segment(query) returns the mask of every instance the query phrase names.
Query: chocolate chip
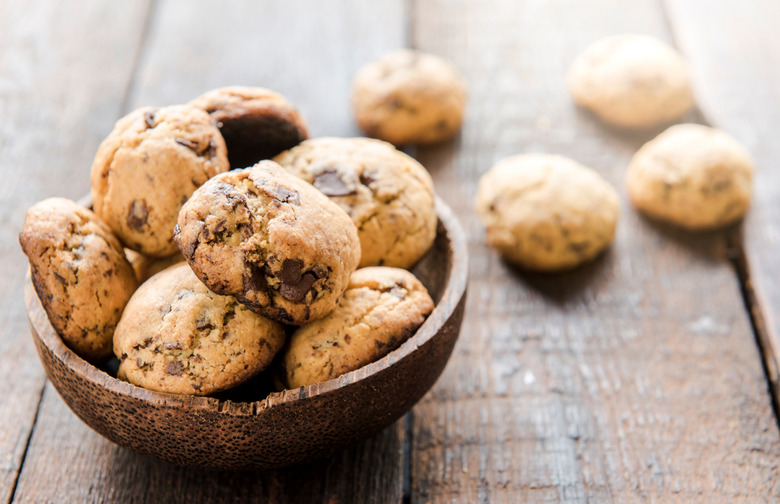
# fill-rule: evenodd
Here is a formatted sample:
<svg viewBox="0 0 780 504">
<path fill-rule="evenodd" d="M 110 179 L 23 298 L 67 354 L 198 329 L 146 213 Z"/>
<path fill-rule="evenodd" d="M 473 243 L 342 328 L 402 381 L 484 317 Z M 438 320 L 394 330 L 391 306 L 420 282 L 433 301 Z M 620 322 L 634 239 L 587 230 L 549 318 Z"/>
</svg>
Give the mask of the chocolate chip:
<svg viewBox="0 0 780 504">
<path fill-rule="evenodd" d="M 176 143 L 177 143 L 186 147 L 196 152 L 197 153 L 199 153 L 199 147 L 198 143 L 188 139 L 180 137 L 176 137 L 175 139 Z"/>
<path fill-rule="evenodd" d="M 371 171 L 364 171 L 360 176 L 360 181 L 364 186 L 368 186 L 375 181 L 376 181 L 376 173 Z"/>
<path fill-rule="evenodd" d="M 303 261 L 299 259 L 285 259 L 282 264 L 281 270 L 276 276 L 284 283 L 297 283 L 301 278 L 303 265 Z"/>
<path fill-rule="evenodd" d="M 199 318 L 196 322 L 196 329 L 200 331 L 209 331 L 214 328 L 214 325 L 208 320 L 209 319 L 205 317 L 201 319 Z"/>
<path fill-rule="evenodd" d="M 127 216 L 127 224 L 130 228 L 140 232 L 142 231 L 148 220 L 148 211 L 145 200 L 134 200 L 131 204 Z"/>
<path fill-rule="evenodd" d="M 181 361 L 170 361 L 166 366 L 164 370 L 166 374 L 178 376 L 182 374 L 184 367 Z"/>
<path fill-rule="evenodd" d="M 283 187 L 276 185 L 274 185 L 267 189 L 269 193 L 276 199 L 282 202 L 296 205 L 300 205 L 299 195 L 296 191 L 290 190 Z"/>
<path fill-rule="evenodd" d="M 182 348 L 180 341 L 175 343 L 164 343 L 163 347 L 167 350 L 181 350 Z"/>
<path fill-rule="evenodd" d="M 336 170 L 328 169 L 315 176 L 313 183 L 314 186 L 327 196 L 344 196 L 356 193 L 355 189 L 350 189 L 342 180 Z"/>
<path fill-rule="evenodd" d="M 295 302 L 299 302 L 303 300 L 306 294 L 316 280 L 316 276 L 312 272 L 307 272 L 301 276 L 298 282 L 294 283 L 282 283 L 280 287 L 280 294 L 286 299 Z"/>
<path fill-rule="evenodd" d="M 259 267 L 255 263 L 246 262 L 245 265 L 246 271 L 244 277 L 244 291 L 266 292 L 268 288 L 267 280 L 263 268 Z"/>
<path fill-rule="evenodd" d="M 144 120 L 149 129 L 154 127 L 155 112 L 153 111 L 148 111 L 144 113 Z"/>
</svg>

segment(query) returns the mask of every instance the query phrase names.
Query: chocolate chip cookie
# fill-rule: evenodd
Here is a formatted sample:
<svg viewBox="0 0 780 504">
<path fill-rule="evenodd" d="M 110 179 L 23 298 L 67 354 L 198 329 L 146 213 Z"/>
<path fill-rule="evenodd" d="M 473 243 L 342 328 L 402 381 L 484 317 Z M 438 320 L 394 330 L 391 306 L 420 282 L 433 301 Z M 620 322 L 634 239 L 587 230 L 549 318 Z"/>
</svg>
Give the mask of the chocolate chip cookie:
<svg viewBox="0 0 780 504">
<path fill-rule="evenodd" d="M 337 308 L 326 317 L 298 328 L 292 336 L 280 361 L 280 369 L 277 376 L 285 387 L 294 388 L 335 378 L 377 360 L 398 347 L 418 329 L 433 309 L 434 304 L 423 284 L 411 273 L 402 269 L 383 267 L 362 268 L 352 274 L 349 285 Z"/>
<path fill-rule="evenodd" d="M 173 231 L 179 210 L 195 189 L 213 176 L 229 169 L 224 140 L 209 116 L 202 110 L 188 106 L 174 106 L 162 108 L 145 108 L 134 111 L 118 121 L 110 134 L 101 144 L 92 165 L 91 176 L 91 193 L 95 213 L 107 223 L 125 246 L 149 256 L 164 257 L 176 253 L 176 246 L 173 242 Z"/>
<path fill-rule="evenodd" d="M 118 240 L 107 226 L 92 212 L 70 200 L 59 198 L 51 198 L 38 203 L 28 210 L 19 239 L 23 250 L 29 259 L 32 282 L 53 327 L 68 346 L 85 359 L 94 361 L 110 356 L 112 337 L 125 305 L 137 286 L 135 275 Z"/>
<path fill-rule="evenodd" d="M 396 145 L 433 143 L 451 138 L 458 132 L 462 124 L 466 97 L 466 87 L 456 68 L 449 62 L 437 56 L 413 50 L 404 49 L 387 54 L 364 66 L 354 77 L 352 92 L 352 103 L 357 122 L 366 135 L 388 141 Z"/>
<path fill-rule="evenodd" d="M 281 95 L 270 90 L 258 87 L 232 86 L 210 91 L 191 101 L 190 105 L 203 109 L 215 119 L 227 145 L 229 162 L 232 168 L 249 167 L 261 160 L 268 159 L 308 138 L 308 130 L 305 122 L 293 105 Z"/>
<path fill-rule="evenodd" d="M 711 229 L 729 224 L 743 217 L 750 205 L 753 170 L 753 162 L 747 150 L 733 138 L 721 130 L 696 124 L 679 124 L 671 127 L 643 146 L 632 158 L 626 177 L 628 192 L 633 205 L 648 216 L 675 224 L 693 230 Z"/>
<path fill-rule="evenodd" d="M 214 292 L 233 296 L 256 312 L 278 321 L 298 325 L 324 316 L 335 307 L 360 259 L 360 245 L 355 226 L 346 213 L 311 185 L 289 173 L 273 161 L 263 161 L 251 168 L 236 170 L 216 176 L 196 191 L 180 212 L 175 237 L 178 246 L 198 277 Z"/>
<path fill-rule="evenodd" d="M 553 271 L 571 269 L 584 262 L 593 259 L 613 241 L 619 212 L 619 201 L 616 190 L 596 172 L 562 156 L 542 154 L 523 154 L 505 158 L 494 165 L 480 180 L 474 207 L 485 223 L 488 244 L 494 247 L 508 260 L 529 269 L 545 271 Z"/>
<path fill-rule="evenodd" d="M 208 395 L 240 384 L 258 373 L 271 363 L 274 356 L 284 344 L 285 334 L 283 326 L 254 313 L 229 296 L 221 296 L 211 291 L 197 278 L 185 263 L 167 268 L 143 284 L 130 299 L 114 335 L 114 351 L 120 362 L 118 377 L 136 385 L 153 390 L 179 394 Z"/>
<path fill-rule="evenodd" d="M 434 189 L 430 175 L 417 161 L 384 141 L 362 138 L 318 138 L 305 141 L 298 146 L 277 156 L 275 160 L 289 171 L 311 183 L 347 212 L 357 227 L 361 248 L 360 267 L 380 265 L 408 268 L 414 265 L 431 246 L 436 236 L 437 217 L 435 212 Z"/>
<path fill-rule="evenodd" d="M 608 37 L 598 41 L 587 48 L 574 60 L 568 75 L 568 87 L 576 103 L 590 110 L 604 121 L 619 126 L 633 128 L 647 128 L 671 122 L 679 118 L 695 104 L 686 63 L 682 56 L 674 49 L 661 41 L 649 36 L 628 34 Z"/>
</svg>

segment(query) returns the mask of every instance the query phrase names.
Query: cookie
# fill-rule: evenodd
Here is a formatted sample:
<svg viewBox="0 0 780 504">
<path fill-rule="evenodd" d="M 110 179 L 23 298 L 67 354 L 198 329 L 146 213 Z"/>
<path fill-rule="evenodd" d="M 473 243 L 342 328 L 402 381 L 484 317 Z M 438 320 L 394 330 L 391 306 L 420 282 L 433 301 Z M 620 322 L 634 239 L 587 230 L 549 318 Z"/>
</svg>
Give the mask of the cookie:
<svg viewBox="0 0 780 504">
<path fill-rule="evenodd" d="M 203 285 L 186 264 L 171 266 L 144 283 L 131 298 L 117 327 L 114 339 L 114 352 L 120 361 L 118 377 L 138 386 L 157 391 L 181 394 L 206 395 L 221 391 L 242 383 L 266 368 L 284 344 L 285 334 L 283 326 L 254 313 L 231 297 L 216 294 Z"/>
<path fill-rule="evenodd" d="M 232 86 L 210 91 L 191 101 L 190 105 L 203 109 L 216 121 L 227 145 L 229 162 L 232 168 L 240 168 L 252 166 L 260 160 L 269 159 L 275 155 L 296 145 L 308 137 L 307 125 L 294 106 L 281 95 L 270 90 L 258 87 Z"/>
<path fill-rule="evenodd" d="M 528 269 L 543 271 L 569 270 L 595 257 L 613 241 L 619 212 L 619 201 L 615 189 L 594 171 L 562 156 L 542 154 L 520 154 L 498 161 L 480 180 L 474 207 L 486 226 L 487 242 L 508 260 Z"/>
<path fill-rule="evenodd" d="M 362 138 L 318 138 L 305 141 L 298 146 L 277 156 L 274 160 L 294 174 L 312 184 L 348 213 L 357 227 L 361 248 L 360 267 L 379 265 L 411 268 L 432 245 L 436 235 L 437 220 L 433 185 L 430 175 L 417 161 L 384 141 Z"/>
<path fill-rule="evenodd" d="M 87 360 L 95 361 L 111 355 L 112 337 L 125 305 L 137 286 L 135 275 L 118 240 L 107 226 L 94 213 L 70 200 L 59 198 L 51 198 L 38 203 L 28 210 L 19 239 L 23 250 L 29 259 L 32 282 L 52 325 L 68 347 Z"/>
<path fill-rule="evenodd" d="M 162 108 L 145 108 L 136 110 L 118 121 L 110 134 L 101 144 L 93 162 L 91 173 L 91 193 L 95 213 L 107 223 L 125 246 L 149 256 L 164 257 L 178 252 L 172 238 L 179 210 L 195 189 L 213 176 L 229 169 L 224 140 L 209 116 L 202 110 L 188 106 L 173 106 Z"/>
<path fill-rule="evenodd" d="M 298 328 L 293 334 L 281 358 L 277 376 L 286 388 L 295 388 L 335 378 L 379 359 L 398 347 L 418 329 L 433 309 L 434 303 L 422 283 L 411 273 L 402 269 L 383 267 L 372 267 L 358 270 L 352 274 L 348 287 L 337 308 L 326 317 Z"/>
<path fill-rule="evenodd" d="M 125 255 L 132 266 L 139 284 L 144 282 L 157 273 L 167 268 L 184 260 L 183 256 L 178 253 L 167 257 L 159 258 L 152 257 L 141 254 L 130 249 L 125 249 Z"/>
<path fill-rule="evenodd" d="M 634 206 L 646 215 L 693 230 L 713 229 L 735 222 L 744 216 L 750 205 L 753 170 L 753 161 L 745 148 L 729 135 L 717 129 L 695 124 L 679 124 L 671 127 L 643 146 L 633 157 L 627 172 L 626 181 L 629 196 Z"/>
<path fill-rule="evenodd" d="M 572 63 L 568 76 L 568 86 L 575 103 L 588 109 L 605 122 L 618 126 L 632 128 L 647 128 L 672 122 L 680 117 L 693 107 L 694 99 L 686 63 L 678 52 L 663 42 L 652 37 L 641 35 L 619 35 L 605 38 L 596 42 L 587 48 Z"/>
<path fill-rule="evenodd" d="M 353 82 L 352 95 L 353 110 L 358 124 L 366 135 L 387 141 L 396 145 L 433 143 L 449 139 L 456 135 L 462 125 L 466 96 L 466 87 L 456 68 L 449 62 L 435 55 L 405 49 L 390 53 L 364 66 L 356 75 Z"/>
<path fill-rule="evenodd" d="M 311 185 L 289 173 L 272 161 L 263 161 L 251 168 L 236 170 L 216 176 L 197 190 L 181 210 L 175 237 L 178 246 L 198 277 L 214 292 L 233 296 L 256 312 L 284 323 L 299 325 L 324 316 L 335 307 L 360 259 L 360 247 L 355 226 L 346 213 Z"/>
</svg>

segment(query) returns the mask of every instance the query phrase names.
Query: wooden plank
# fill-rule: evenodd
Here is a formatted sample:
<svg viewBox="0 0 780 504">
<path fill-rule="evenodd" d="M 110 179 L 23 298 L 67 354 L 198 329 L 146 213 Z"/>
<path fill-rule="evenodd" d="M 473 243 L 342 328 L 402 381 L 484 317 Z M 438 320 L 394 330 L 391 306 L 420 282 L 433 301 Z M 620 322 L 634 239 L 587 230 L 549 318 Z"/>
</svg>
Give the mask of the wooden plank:
<svg viewBox="0 0 780 504">
<path fill-rule="evenodd" d="M 0 311 L 0 380 L 4 389 L 0 412 L 0 502 L 7 502 L 12 496 L 41 397 L 45 377 L 30 339 L 23 301 L 23 282 L 27 261 L 19 247 L 17 238 L 26 209 L 40 199 L 57 195 L 76 199 L 88 191 L 88 175 L 92 156 L 105 131 L 113 124 L 120 109 L 145 22 L 149 2 L 113 3 L 82 0 L 67 3 L 45 0 L 0 2 L 0 191 Z"/>
<path fill-rule="evenodd" d="M 708 121 L 732 134 L 750 150 L 756 161 L 753 206 L 744 224 L 744 233 L 734 236 L 758 335 L 761 340 L 767 367 L 777 402 L 780 397 L 777 359 L 780 354 L 780 276 L 780 234 L 776 231 L 780 218 L 780 144 L 776 141 L 775 133 L 780 127 L 780 68 L 780 32 L 777 27 L 780 16 L 780 3 L 769 0 L 754 0 L 736 3 L 723 0 L 667 0 L 668 9 L 677 42 L 690 61 L 698 103 Z"/>
<path fill-rule="evenodd" d="M 186 101 L 213 87 L 236 84 L 267 86 L 288 96 L 308 118 L 313 135 L 355 135 L 348 103 L 349 86 L 352 75 L 361 64 L 389 49 L 405 45 L 407 12 L 405 2 L 390 0 L 370 3 L 354 0 L 336 2 L 290 1 L 235 1 L 226 6 L 203 0 L 165 0 L 156 4 L 145 47 L 128 101 L 128 109 L 147 104 L 165 105 Z M 52 388 L 47 388 L 16 496 L 19 502 L 61 501 L 74 502 L 148 502 L 171 501 L 194 502 L 397 502 L 402 500 L 404 427 L 401 421 L 374 438 L 334 456 L 328 461 L 290 470 L 267 473 L 224 473 L 178 468 L 130 453 L 100 438 L 71 414 Z M 110 130 L 105 126 L 98 134 L 105 134 Z"/>
<path fill-rule="evenodd" d="M 471 285 L 463 331 L 449 366 L 431 394 L 414 410 L 411 502 L 773 502 L 780 498 L 779 473 L 780 440 L 761 363 L 723 233 L 692 235 L 648 222 L 631 210 L 623 186 L 624 171 L 633 152 L 652 135 L 626 135 L 603 127 L 571 104 L 563 82 L 569 62 L 588 44 L 601 37 L 624 32 L 646 33 L 670 40 L 660 3 L 654 0 L 573 2 L 562 0 L 497 0 L 476 3 L 439 0 L 417 0 L 413 12 L 413 46 L 451 58 L 466 76 L 471 91 L 466 123 L 460 143 L 422 149 L 416 154 L 434 175 L 438 193 L 454 208 L 470 235 Z M 511 153 L 543 151 L 567 155 L 599 171 L 621 191 L 622 213 L 615 246 L 599 260 L 567 275 L 537 275 L 511 269 L 483 244 L 485 234 L 471 206 L 478 178 L 498 159 Z"/>
</svg>

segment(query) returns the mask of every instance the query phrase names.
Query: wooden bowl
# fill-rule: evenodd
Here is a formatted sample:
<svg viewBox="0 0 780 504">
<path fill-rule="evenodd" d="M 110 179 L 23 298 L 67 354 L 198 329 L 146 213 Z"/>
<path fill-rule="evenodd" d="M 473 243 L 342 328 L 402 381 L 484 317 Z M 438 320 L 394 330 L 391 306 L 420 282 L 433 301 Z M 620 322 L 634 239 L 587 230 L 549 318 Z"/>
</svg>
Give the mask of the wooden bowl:
<svg viewBox="0 0 780 504">
<path fill-rule="evenodd" d="M 438 233 L 433 247 L 413 270 L 428 289 L 436 304 L 435 309 L 415 335 L 382 359 L 333 380 L 282 392 L 273 392 L 262 400 L 250 402 L 160 393 L 131 385 L 88 363 L 67 348 L 51 326 L 28 275 L 25 290 L 27 312 L 35 345 L 48 377 L 70 409 L 94 430 L 117 444 L 143 454 L 151 454 L 171 463 L 223 469 L 271 469 L 304 462 L 324 456 L 350 443 L 369 437 L 399 419 L 430 389 L 445 367 L 459 333 L 464 309 L 467 280 L 467 248 L 463 230 L 446 204 L 437 199 Z"/>
</svg>

